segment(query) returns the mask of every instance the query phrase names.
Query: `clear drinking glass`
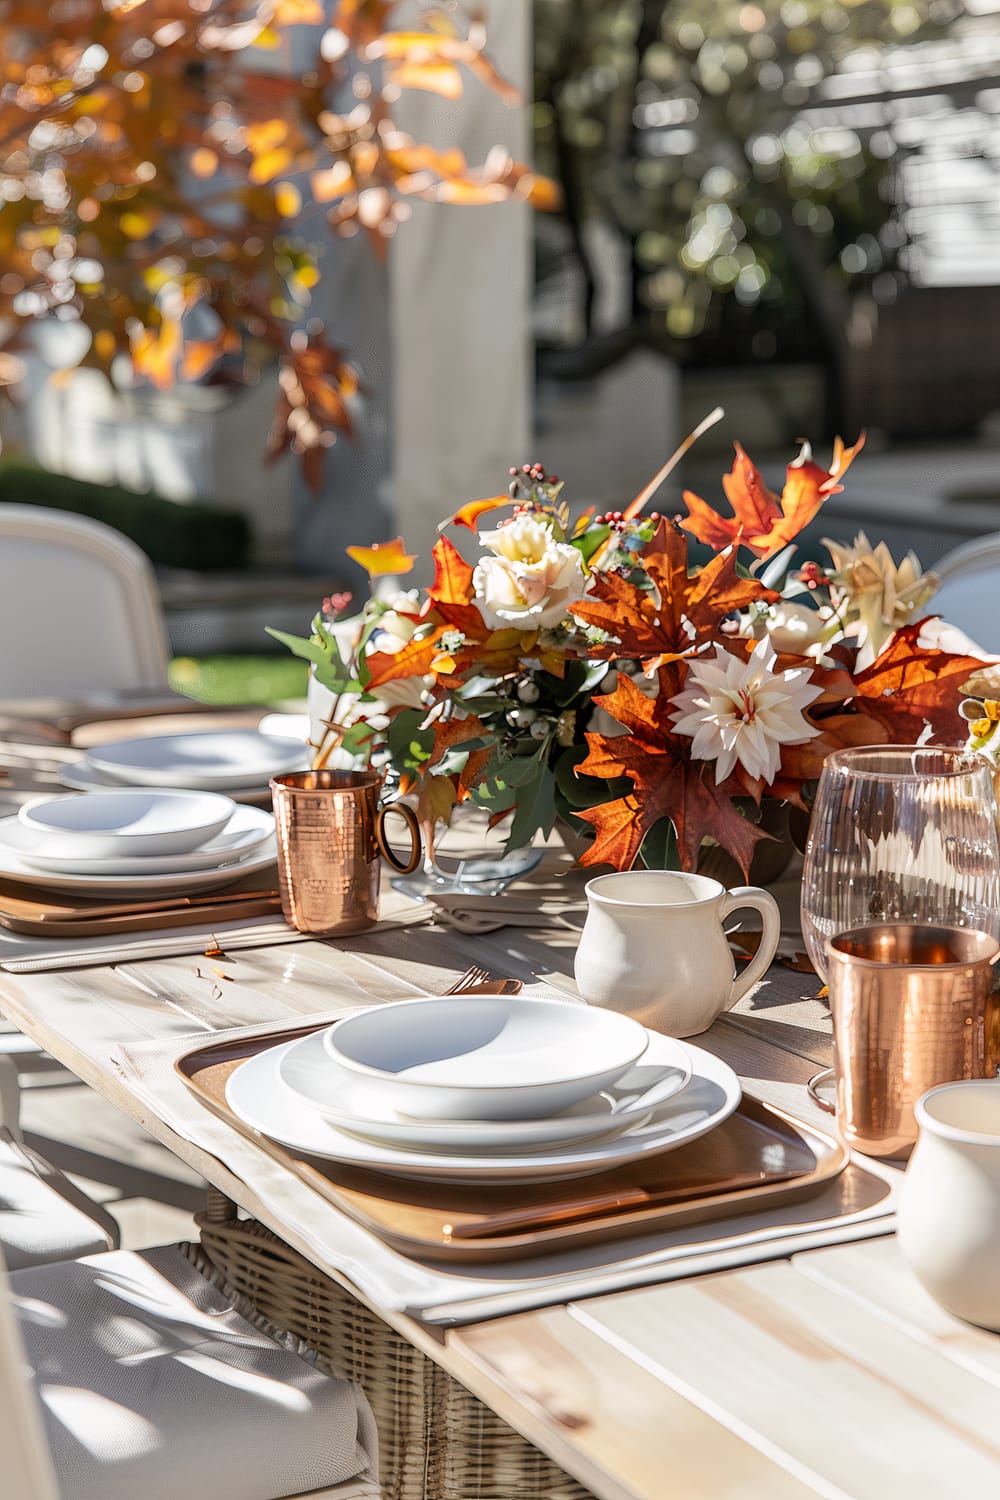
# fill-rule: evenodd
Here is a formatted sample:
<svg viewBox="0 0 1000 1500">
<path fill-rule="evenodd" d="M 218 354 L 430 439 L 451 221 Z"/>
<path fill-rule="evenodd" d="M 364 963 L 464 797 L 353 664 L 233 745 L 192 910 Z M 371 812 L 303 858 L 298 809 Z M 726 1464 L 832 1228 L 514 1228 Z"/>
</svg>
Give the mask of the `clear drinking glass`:
<svg viewBox="0 0 1000 1500">
<path fill-rule="evenodd" d="M 801 909 L 802 929 L 809 957 L 820 976 L 826 980 L 825 939 L 849 929 L 883 923 L 922 923 L 977 929 L 1000 938 L 1000 851 L 998 847 L 997 812 L 991 767 L 962 750 L 912 746 L 877 746 L 836 751 L 824 763 L 811 819 L 803 875 Z"/>
</svg>

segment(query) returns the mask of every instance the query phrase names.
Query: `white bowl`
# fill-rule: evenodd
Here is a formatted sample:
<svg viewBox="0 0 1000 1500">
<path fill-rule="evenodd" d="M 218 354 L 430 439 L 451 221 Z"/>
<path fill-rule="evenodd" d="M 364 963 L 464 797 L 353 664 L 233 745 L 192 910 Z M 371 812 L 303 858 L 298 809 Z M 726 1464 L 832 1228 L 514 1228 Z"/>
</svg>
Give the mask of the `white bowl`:
<svg viewBox="0 0 1000 1500">
<path fill-rule="evenodd" d="M 646 1049 L 649 1035 L 639 1023 L 617 1012 L 561 1001 L 522 997 L 458 996 L 389 1003 L 345 1018 L 324 1032 L 324 1046 L 332 1059 L 362 1081 L 373 1102 L 418 1118 L 470 1120 L 543 1119 L 614 1083 Z"/>
<path fill-rule="evenodd" d="M 58 840 L 59 849 L 64 855 L 104 858 L 184 854 L 207 842 L 225 828 L 236 807 L 231 800 L 216 793 L 131 789 L 44 798 L 25 805 L 19 809 L 19 821 L 39 838 L 39 852 L 45 853 L 43 840 Z"/>
</svg>

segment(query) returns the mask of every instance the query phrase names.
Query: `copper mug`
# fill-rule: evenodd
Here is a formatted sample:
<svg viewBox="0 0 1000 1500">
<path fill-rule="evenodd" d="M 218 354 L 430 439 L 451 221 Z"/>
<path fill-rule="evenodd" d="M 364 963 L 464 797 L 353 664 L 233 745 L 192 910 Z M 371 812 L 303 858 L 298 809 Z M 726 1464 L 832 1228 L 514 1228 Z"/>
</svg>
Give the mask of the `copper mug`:
<svg viewBox="0 0 1000 1500">
<path fill-rule="evenodd" d="M 981 931 L 923 924 L 882 924 L 849 929 L 827 940 L 828 982 L 834 1032 L 837 1122 L 846 1144 L 864 1153 L 891 1158 L 905 1157 L 918 1138 L 913 1105 L 928 1089 L 950 1081 L 996 1077 L 1000 1053 L 1000 996 L 994 995 L 994 963 L 1000 953 L 996 940 Z"/>
<path fill-rule="evenodd" d="M 421 841 L 416 816 L 405 803 L 379 804 L 384 779 L 378 773 L 319 770 L 282 775 L 270 782 L 277 837 L 279 885 L 284 916 L 297 930 L 319 936 L 363 931 L 379 920 L 380 856 L 402 875 L 414 871 L 421 857 Z M 396 812 L 406 822 L 411 844 L 408 859 L 399 859 L 384 834 L 387 814 Z"/>
</svg>

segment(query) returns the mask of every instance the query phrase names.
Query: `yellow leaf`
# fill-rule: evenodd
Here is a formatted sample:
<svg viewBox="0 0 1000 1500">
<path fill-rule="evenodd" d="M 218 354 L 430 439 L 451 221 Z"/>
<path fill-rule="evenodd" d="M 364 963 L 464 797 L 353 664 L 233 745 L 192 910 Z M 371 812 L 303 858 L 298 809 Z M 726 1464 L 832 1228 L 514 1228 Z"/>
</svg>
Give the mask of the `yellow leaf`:
<svg viewBox="0 0 1000 1500">
<path fill-rule="evenodd" d="M 373 543 L 370 547 L 350 546 L 346 548 L 346 554 L 366 570 L 371 578 L 404 574 L 412 570 L 416 557 L 407 553 L 402 537 L 397 537 L 391 541 L 382 543 Z"/>
<path fill-rule="evenodd" d="M 274 192 L 275 206 L 279 215 L 284 218 L 294 218 L 302 208 L 302 200 L 300 191 L 292 182 L 284 181 L 277 185 Z"/>
<path fill-rule="evenodd" d="M 434 62 L 404 61 L 388 68 L 388 79 L 398 87 L 428 91 L 451 100 L 457 100 L 462 97 L 463 89 L 462 77 L 458 68 L 449 63 Z"/>
<path fill-rule="evenodd" d="M 126 211 L 119 217 L 119 226 L 128 239 L 139 240 L 148 238 L 155 227 L 158 216 L 134 211 Z"/>
<path fill-rule="evenodd" d="M 263 184 L 269 182 L 291 166 L 293 162 L 293 153 L 286 147 L 281 147 L 275 150 L 266 152 L 255 158 L 249 170 L 248 176 L 254 184 Z"/>
<path fill-rule="evenodd" d="M 279 33 L 272 27 L 268 26 L 258 33 L 252 44 L 253 47 L 268 50 L 274 50 L 280 47 L 281 41 Z"/>
</svg>

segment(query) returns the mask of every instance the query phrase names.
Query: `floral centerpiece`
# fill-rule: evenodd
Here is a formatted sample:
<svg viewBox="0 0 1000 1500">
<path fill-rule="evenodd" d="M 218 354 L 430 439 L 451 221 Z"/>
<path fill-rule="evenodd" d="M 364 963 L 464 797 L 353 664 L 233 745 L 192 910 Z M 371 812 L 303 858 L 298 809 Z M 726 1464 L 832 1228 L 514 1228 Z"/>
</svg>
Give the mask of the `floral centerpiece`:
<svg viewBox="0 0 1000 1500">
<path fill-rule="evenodd" d="M 580 864 L 695 868 L 706 843 L 721 845 L 746 872 L 765 831 L 761 811 L 777 801 L 805 807 L 826 755 L 845 745 L 963 738 L 962 687 L 982 662 L 937 646 L 925 610 L 937 584 L 911 554 L 897 566 L 884 544 L 825 542 L 831 561 L 796 566 L 794 540 L 835 492 L 864 443 L 847 448 L 837 439 L 828 468 L 814 460 L 807 445 L 788 466 L 781 495 L 773 493 L 741 446 L 722 484 L 730 514 L 685 491 L 685 513 L 671 519 L 644 510 L 672 461 L 626 510 L 572 517 L 558 479 L 537 464 L 511 469 L 508 493 L 466 504 L 447 521 L 433 550 L 434 580 L 426 589 L 372 597 L 348 624 L 345 599 L 326 600 L 308 639 L 271 632 L 309 662 L 333 701 L 325 733 L 316 745 L 316 764 L 326 764 L 334 751 L 385 765 L 414 798 L 427 835 L 464 800 L 489 809 L 492 823 L 506 822 L 509 848 L 525 845 L 561 817 L 588 840 Z M 347 549 L 376 579 L 405 575 L 414 562 L 399 539 L 379 546 Z M 464 535 L 477 551 L 468 559 L 453 539 Z"/>
</svg>

